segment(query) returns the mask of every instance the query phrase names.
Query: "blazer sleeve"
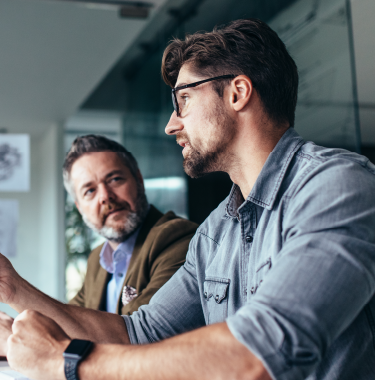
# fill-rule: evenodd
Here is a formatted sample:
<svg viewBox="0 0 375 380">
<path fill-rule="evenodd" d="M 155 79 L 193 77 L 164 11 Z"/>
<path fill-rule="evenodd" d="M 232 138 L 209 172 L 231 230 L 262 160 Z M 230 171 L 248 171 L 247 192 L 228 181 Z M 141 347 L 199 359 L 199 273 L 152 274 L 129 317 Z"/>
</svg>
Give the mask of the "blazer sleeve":
<svg viewBox="0 0 375 380">
<path fill-rule="evenodd" d="M 160 249 L 160 252 L 152 263 L 150 273 L 150 280 L 147 286 L 140 292 L 136 298 L 121 308 L 121 315 L 130 315 L 141 306 L 149 303 L 150 300 L 153 296 L 174 274 L 185 262 L 190 241 L 194 235 L 195 231 L 198 226 L 194 223 L 186 221 L 187 223 L 176 234 L 176 229 L 165 228 L 154 241 L 153 245 L 154 249 Z"/>
<path fill-rule="evenodd" d="M 100 271 L 99 257 L 103 244 L 101 245 L 95 248 L 90 254 L 87 261 L 87 270 L 86 275 L 81 288 L 78 292 L 69 302 L 69 304 L 84 307 L 88 307 L 88 303 L 93 300 L 92 299 L 93 288 L 98 289 L 99 292 L 102 292 L 102 287 L 103 285 L 101 281 L 98 281 L 97 276 L 99 269 Z"/>
</svg>

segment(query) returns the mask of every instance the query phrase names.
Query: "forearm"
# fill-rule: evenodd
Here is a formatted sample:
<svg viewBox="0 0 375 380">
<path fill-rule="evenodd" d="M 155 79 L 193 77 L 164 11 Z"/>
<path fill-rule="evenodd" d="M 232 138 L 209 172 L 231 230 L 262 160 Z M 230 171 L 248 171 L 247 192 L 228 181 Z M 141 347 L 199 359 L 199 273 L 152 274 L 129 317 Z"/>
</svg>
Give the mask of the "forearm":
<svg viewBox="0 0 375 380">
<path fill-rule="evenodd" d="M 10 306 L 17 311 L 21 312 L 27 309 L 37 311 L 52 319 L 61 326 L 66 333 L 72 338 L 83 339 L 89 340 L 100 343 L 129 343 L 129 339 L 123 317 L 113 314 L 94 310 L 71 305 L 64 304 L 48 296 L 40 291 L 24 280 L 21 280 L 17 286 L 17 291 L 13 301 Z"/>
<path fill-rule="evenodd" d="M 169 379 L 173 380 L 180 379 L 200 379 L 204 380 L 225 379 L 269 380 L 271 379 L 260 360 L 255 357 L 249 350 L 235 339 L 224 322 L 216 325 L 205 327 L 158 343 L 141 346 L 95 345 L 92 353 L 79 365 L 79 378 L 83 380 L 93 379 L 97 380 L 108 379 L 118 380 Z"/>
</svg>

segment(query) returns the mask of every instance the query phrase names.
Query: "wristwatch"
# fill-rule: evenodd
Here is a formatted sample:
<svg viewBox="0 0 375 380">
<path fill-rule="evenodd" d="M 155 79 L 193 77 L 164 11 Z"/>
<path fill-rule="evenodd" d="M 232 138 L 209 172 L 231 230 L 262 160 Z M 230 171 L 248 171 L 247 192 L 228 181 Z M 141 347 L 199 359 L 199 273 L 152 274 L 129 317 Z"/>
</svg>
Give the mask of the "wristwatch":
<svg viewBox="0 0 375 380">
<path fill-rule="evenodd" d="M 94 344 L 90 341 L 75 339 L 73 339 L 66 349 L 63 354 L 64 360 L 64 369 L 65 375 L 67 380 L 78 380 L 78 370 L 77 372 L 79 362 L 83 360 L 87 356 L 91 349 Z"/>
</svg>

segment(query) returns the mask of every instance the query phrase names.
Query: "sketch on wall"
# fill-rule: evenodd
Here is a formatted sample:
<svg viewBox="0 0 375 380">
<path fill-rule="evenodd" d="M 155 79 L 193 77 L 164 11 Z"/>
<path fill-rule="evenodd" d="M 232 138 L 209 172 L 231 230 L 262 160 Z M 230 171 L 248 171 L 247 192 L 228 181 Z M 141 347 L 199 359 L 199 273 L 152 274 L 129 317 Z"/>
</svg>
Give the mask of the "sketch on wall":
<svg viewBox="0 0 375 380">
<path fill-rule="evenodd" d="M 0 199 L 0 252 L 7 257 L 15 257 L 17 248 L 17 231 L 19 216 L 19 205 L 18 200 L 10 199 Z"/>
<path fill-rule="evenodd" d="M 7 192 L 27 192 L 30 188 L 30 144 L 29 135 L 25 134 L 0 134 L 0 191 Z"/>
</svg>

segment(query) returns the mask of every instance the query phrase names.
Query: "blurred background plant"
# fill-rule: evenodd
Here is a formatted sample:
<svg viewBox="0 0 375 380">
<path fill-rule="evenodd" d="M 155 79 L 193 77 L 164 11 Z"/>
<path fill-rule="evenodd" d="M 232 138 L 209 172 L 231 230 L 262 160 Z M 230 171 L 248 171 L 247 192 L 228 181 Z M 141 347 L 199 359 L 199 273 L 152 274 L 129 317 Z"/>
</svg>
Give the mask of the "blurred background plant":
<svg viewBox="0 0 375 380">
<path fill-rule="evenodd" d="M 100 244 L 106 240 L 87 227 L 72 198 L 68 194 L 65 206 L 66 227 L 65 234 L 65 242 L 67 255 L 66 272 L 66 297 L 68 301 L 78 292 L 81 287 L 85 277 L 87 264 L 87 260 L 91 251 Z"/>
</svg>

